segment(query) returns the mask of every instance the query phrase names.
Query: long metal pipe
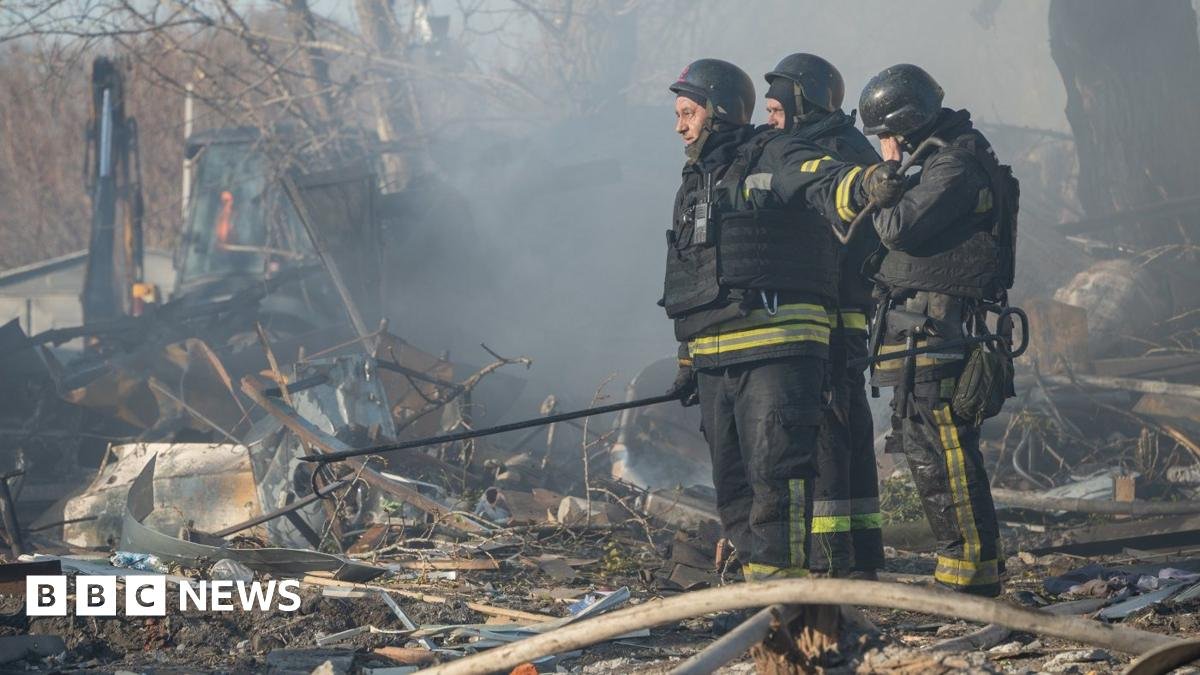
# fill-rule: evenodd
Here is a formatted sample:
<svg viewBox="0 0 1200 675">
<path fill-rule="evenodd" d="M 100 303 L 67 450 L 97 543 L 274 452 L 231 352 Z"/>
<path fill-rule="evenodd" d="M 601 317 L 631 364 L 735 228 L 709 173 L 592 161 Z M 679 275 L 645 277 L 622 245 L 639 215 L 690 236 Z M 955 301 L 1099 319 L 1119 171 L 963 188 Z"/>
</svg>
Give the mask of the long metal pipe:
<svg viewBox="0 0 1200 675">
<path fill-rule="evenodd" d="M 670 675 L 705 675 L 739 657 L 754 645 L 763 641 L 769 633 L 773 625 L 787 625 L 800 611 L 800 606 L 775 604 L 763 609 L 705 648 L 687 659 L 670 671 Z"/>
</svg>

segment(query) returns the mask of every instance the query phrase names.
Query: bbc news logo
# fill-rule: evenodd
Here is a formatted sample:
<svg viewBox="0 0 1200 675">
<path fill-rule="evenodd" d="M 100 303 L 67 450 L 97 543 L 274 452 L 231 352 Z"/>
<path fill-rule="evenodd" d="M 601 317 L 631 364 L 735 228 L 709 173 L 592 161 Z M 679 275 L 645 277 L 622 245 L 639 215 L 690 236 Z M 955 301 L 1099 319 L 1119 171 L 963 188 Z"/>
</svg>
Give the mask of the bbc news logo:
<svg viewBox="0 0 1200 675">
<path fill-rule="evenodd" d="M 66 616 L 71 603 L 76 616 L 116 616 L 119 603 L 127 616 L 166 617 L 169 605 L 183 611 L 193 610 L 214 612 L 231 611 L 272 611 L 294 612 L 300 609 L 299 580 L 252 582 L 225 580 L 204 581 L 178 584 L 176 596 L 168 595 L 167 577 L 155 575 L 126 575 L 123 592 L 118 589 L 118 577 L 103 575 L 75 576 L 74 603 L 68 601 L 68 577 L 63 575 L 31 575 L 26 578 L 26 615 L 31 616 Z"/>
</svg>

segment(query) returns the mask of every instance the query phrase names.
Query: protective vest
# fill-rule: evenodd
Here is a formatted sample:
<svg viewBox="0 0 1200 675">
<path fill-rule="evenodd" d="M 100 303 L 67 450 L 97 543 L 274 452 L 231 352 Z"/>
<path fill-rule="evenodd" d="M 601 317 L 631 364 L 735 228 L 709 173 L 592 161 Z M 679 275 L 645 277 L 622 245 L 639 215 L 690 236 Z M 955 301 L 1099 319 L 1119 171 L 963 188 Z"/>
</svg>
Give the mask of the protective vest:
<svg viewBox="0 0 1200 675">
<path fill-rule="evenodd" d="M 780 132 L 763 132 L 742 147 L 722 176 L 706 175 L 681 196 L 672 230 L 667 232 L 667 257 L 663 304 L 670 319 L 725 303 L 730 290 L 803 293 L 834 301 L 837 295 L 837 251 L 824 218 L 811 209 L 757 208 L 746 197 L 750 188 L 744 184 L 750 169 L 754 167 L 764 148 Z"/>
<path fill-rule="evenodd" d="M 977 210 L 912 251 L 888 250 L 875 277 L 889 288 L 925 290 L 956 296 L 990 301 L 1003 299 L 1014 280 L 1019 184 L 1010 167 L 999 163 L 986 141 L 978 133 L 967 133 L 956 138 L 943 152 L 954 152 L 973 159 L 989 177 L 990 193 L 981 193 Z"/>
</svg>

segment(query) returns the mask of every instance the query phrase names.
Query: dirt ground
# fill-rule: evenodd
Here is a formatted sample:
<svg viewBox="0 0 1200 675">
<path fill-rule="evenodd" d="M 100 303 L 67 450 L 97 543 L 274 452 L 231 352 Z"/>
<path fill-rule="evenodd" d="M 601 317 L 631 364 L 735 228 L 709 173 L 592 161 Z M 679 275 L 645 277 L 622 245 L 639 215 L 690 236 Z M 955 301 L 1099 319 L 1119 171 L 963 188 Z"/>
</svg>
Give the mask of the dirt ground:
<svg viewBox="0 0 1200 675">
<path fill-rule="evenodd" d="M 320 588 L 304 586 L 302 608 L 296 612 L 172 613 L 164 618 L 25 617 L 22 598 L 0 597 L 0 635 L 51 634 L 63 637 L 68 649 L 62 655 L 5 664 L 3 672 L 308 672 L 330 659 L 336 673 L 400 665 L 374 649 L 411 643 L 404 635 L 368 632 L 322 648 L 318 638 L 364 625 L 397 632 L 404 627 L 378 595 L 352 598 L 327 597 Z M 934 643 L 976 631 L 979 625 L 899 610 L 869 609 L 865 612 L 881 633 L 846 646 L 827 672 L 994 672 L 1017 673 L 1048 672 L 1117 673 L 1130 663 L 1129 656 L 1029 634 L 1012 633 L 990 650 L 934 656 L 919 650 Z M 485 623 L 489 618 L 468 608 L 465 602 L 480 602 L 556 616 L 567 615 L 566 604 L 549 597 L 548 586 L 555 585 L 559 595 L 628 585 L 637 603 L 659 595 L 636 575 L 585 573 L 569 583 L 558 583 L 542 574 L 512 571 L 473 572 L 456 582 L 404 584 L 402 588 L 440 594 L 451 601 L 431 604 L 397 596 L 397 602 L 417 625 Z M 700 617 L 653 630 L 650 639 L 629 639 L 590 647 L 577 657 L 560 660 L 549 668 L 588 673 L 662 673 L 714 640 L 714 617 Z M 1039 557 L 1011 556 L 1004 601 L 1027 606 L 1042 597 L 1041 580 L 1095 560 L 1053 554 Z M 1182 637 L 1200 637 L 1200 601 L 1146 608 L 1124 620 L 1124 625 Z M 930 555 L 890 551 L 887 578 L 903 583 L 927 583 L 934 561 Z M 732 674 L 753 671 L 747 656 L 721 670 Z"/>
</svg>

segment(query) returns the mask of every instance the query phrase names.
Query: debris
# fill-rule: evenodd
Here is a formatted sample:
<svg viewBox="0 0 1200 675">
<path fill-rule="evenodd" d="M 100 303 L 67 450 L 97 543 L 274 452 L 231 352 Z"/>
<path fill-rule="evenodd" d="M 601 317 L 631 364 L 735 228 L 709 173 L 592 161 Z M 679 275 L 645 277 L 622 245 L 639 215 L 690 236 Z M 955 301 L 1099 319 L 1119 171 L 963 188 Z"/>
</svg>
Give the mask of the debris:
<svg viewBox="0 0 1200 675">
<path fill-rule="evenodd" d="M 1151 515 L 1167 515 L 1200 514 L 1200 501 L 1154 502 L 1129 499 L 1121 501 L 1104 501 L 1097 499 L 1084 499 L 1053 497 L 1042 494 L 1025 493 L 999 488 L 993 488 L 993 496 L 998 505 L 1042 511 L 1102 514 L 1114 514 L 1138 516 Z"/>
<path fill-rule="evenodd" d="M 62 653 L 67 649 L 66 644 L 59 635 L 10 635 L 0 637 L 0 663 L 8 663 L 30 657 L 42 658 Z"/>
<path fill-rule="evenodd" d="M 621 520 L 621 515 L 615 506 L 596 500 L 590 502 L 578 497 L 568 496 L 563 498 L 558 507 L 556 515 L 557 522 L 568 527 L 573 527 L 585 525 L 595 525 L 602 526 L 612 524 Z"/>
<path fill-rule="evenodd" d="M 328 587 L 335 587 L 366 590 L 389 593 L 411 598 L 423 602 L 443 604 L 449 603 L 450 599 L 444 596 L 394 588 L 342 581 L 315 575 L 307 575 L 301 579 L 305 583 Z M 553 620 L 550 616 L 473 602 L 463 603 L 467 608 L 485 615 L 504 617 L 532 623 L 538 623 Z"/>
<path fill-rule="evenodd" d="M 672 669 L 671 675 L 697 675 L 710 673 L 748 651 L 754 645 L 763 641 L 771 630 L 788 625 L 800 610 L 799 606 L 772 605 L 764 608 L 710 645 Z"/>
<path fill-rule="evenodd" d="M 475 508 L 475 514 L 499 525 L 509 525 L 513 520 L 513 515 L 505 495 L 497 488 L 493 486 L 487 488 L 481 496 Z"/>
<path fill-rule="evenodd" d="M 575 570 L 568 564 L 566 560 L 560 557 L 548 557 L 544 556 L 538 560 L 538 566 L 541 571 L 549 576 L 556 581 L 561 582 L 568 582 L 576 578 Z"/>
<path fill-rule="evenodd" d="M 990 624 L 970 634 L 945 640 L 926 647 L 930 651 L 956 652 L 980 650 L 989 650 L 1009 637 L 1012 633 L 1010 628 L 994 624 Z"/>
<path fill-rule="evenodd" d="M 389 564 L 402 569 L 427 570 L 500 570 L 500 563 L 493 559 L 467 559 L 463 560 L 437 559 L 429 559 L 425 560 L 400 561 Z"/>
<path fill-rule="evenodd" d="M 353 662 L 354 652 L 350 650 L 310 649 L 276 649 L 267 654 L 266 663 L 269 673 L 283 675 L 308 675 L 318 668 L 327 667 L 326 673 L 342 674 L 349 673 Z"/>
<path fill-rule="evenodd" d="M 383 574 L 386 570 L 344 558 L 314 551 L 297 549 L 231 549 L 183 540 L 163 534 L 147 526 L 142 522 L 154 509 L 154 485 L 151 478 L 154 474 L 156 459 L 152 456 L 130 487 L 124 511 L 120 545 L 122 549 L 156 554 L 159 559 L 193 568 L 201 567 L 201 560 L 216 560 L 227 557 L 251 568 L 281 576 L 298 577 L 313 571 L 324 570 L 335 572 L 340 578 L 356 581 L 365 581 Z"/>
<path fill-rule="evenodd" d="M 1011 642 L 1003 643 L 990 648 L 987 651 L 988 655 L 995 658 L 1016 656 L 1025 652 L 1025 645 L 1017 640 Z"/>
<path fill-rule="evenodd" d="M 425 649 L 386 646 L 374 649 L 373 653 L 380 655 L 398 663 L 406 665 L 428 665 L 437 662 L 437 654 Z M 377 674 L 381 669 L 376 669 Z"/>
<path fill-rule="evenodd" d="M 363 634 L 407 635 L 412 629 L 396 630 L 381 629 L 371 625 L 365 625 L 326 635 L 317 637 L 316 641 L 317 645 L 322 647 L 339 643 Z"/>
<path fill-rule="evenodd" d="M 125 551 L 118 551 L 109 558 L 112 566 L 132 569 L 140 571 L 150 571 L 165 574 L 169 571 L 169 567 L 165 564 L 155 555 L 144 553 L 133 553 Z"/>
<path fill-rule="evenodd" d="M 62 575 L 62 567 L 61 562 L 55 559 L 48 559 L 35 562 L 15 562 L 0 564 L 0 594 L 7 595 L 24 596 L 26 589 L 26 578 L 31 575 Z"/>
<path fill-rule="evenodd" d="M 176 532 L 190 520 L 192 527 L 205 531 L 214 531 L 262 515 L 248 448 L 243 445 L 196 443 L 140 443 L 110 446 L 112 460 L 103 466 L 90 485 L 77 495 L 65 498 L 32 523 L 35 527 L 50 520 L 77 519 L 94 515 L 94 520 L 63 525 L 62 540 L 80 547 L 106 546 L 120 538 L 122 509 L 133 482 L 153 458 L 156 467 L 152 475 L 156 494 L 170 496 L 158 504 L 163 506 L 148 523 L 152 526 Z"/>
<path fill-rule="evenodd" d="M 356 457 L 345 460 L 345 464 L 355 469 L 361 479 L 376 488 L 443 520 L 447 524 L 452 524 L 470 532 L 481 532 L 487 529 L 482 525 L 452 512 L 448 507 L 421 494 L 418 490 L 408 487 L 401 482 L 388 479 L 366 465 L 364 460 Z M 254 401 L 305 442 L 326 453 L 348 452 L 353 450 L 336 438 L 317 428 L 285 404 L 272 401 L 265 396 L 258 385 L 248 378 L 242 381 L 242 390 Z"/>
<path fill-rule="evenodd" d="M 734 586 L 693 592 L 672 598 L 656 600 L 552 631 L 430 669 L 430 675 L 457 675 L 482 674 L 513 667 L 551 653 L 580 648 L 622 635 L 631 630 L 659 625 L 688 618 L 699 614 L 770 605 L 780 601 L 785 604 L 848 604 L 911 610 L 1009 626 L 1014 629 L 1096 645 L 1129 653 L 1138 653 L 1165 644 L 1177 642 L 1176 638 L 1125 627 L 1118 629 L 1075 617 L 1061 617 L 1015 607 L 990 599 L 896 584 L 836 579 L 797 579 Z"/>
<path fill-rule="evenodd" d="M 1041 669 L 1046 672 L 1073 672 L 1081 664 L 1086 664 L 1111 661 L 1112 657 L 1108 652 L 1102 649 L 1091 649 L 1062 652 L 1056 655 L 1042 665 Z"/>
<path fill-rule="evenodd" d="M 1144 593 L 1101 609 L 1098 614 L 1099 618 L 1106 620 L 1121 620 L 1140 610 L 1164 602 L 1183 589 L 1183 583 L 1174 583 L 1155 591 Z"/>
<path fill-rule="evenodd" d="M 249 582 L 254 580 L 254 575 L 252 571 L 240 562 L 228 558 L 224 558 L 215 562 L 209 572 L 210 578 L 214 580 L 228 580 Z"/>
</svg>

